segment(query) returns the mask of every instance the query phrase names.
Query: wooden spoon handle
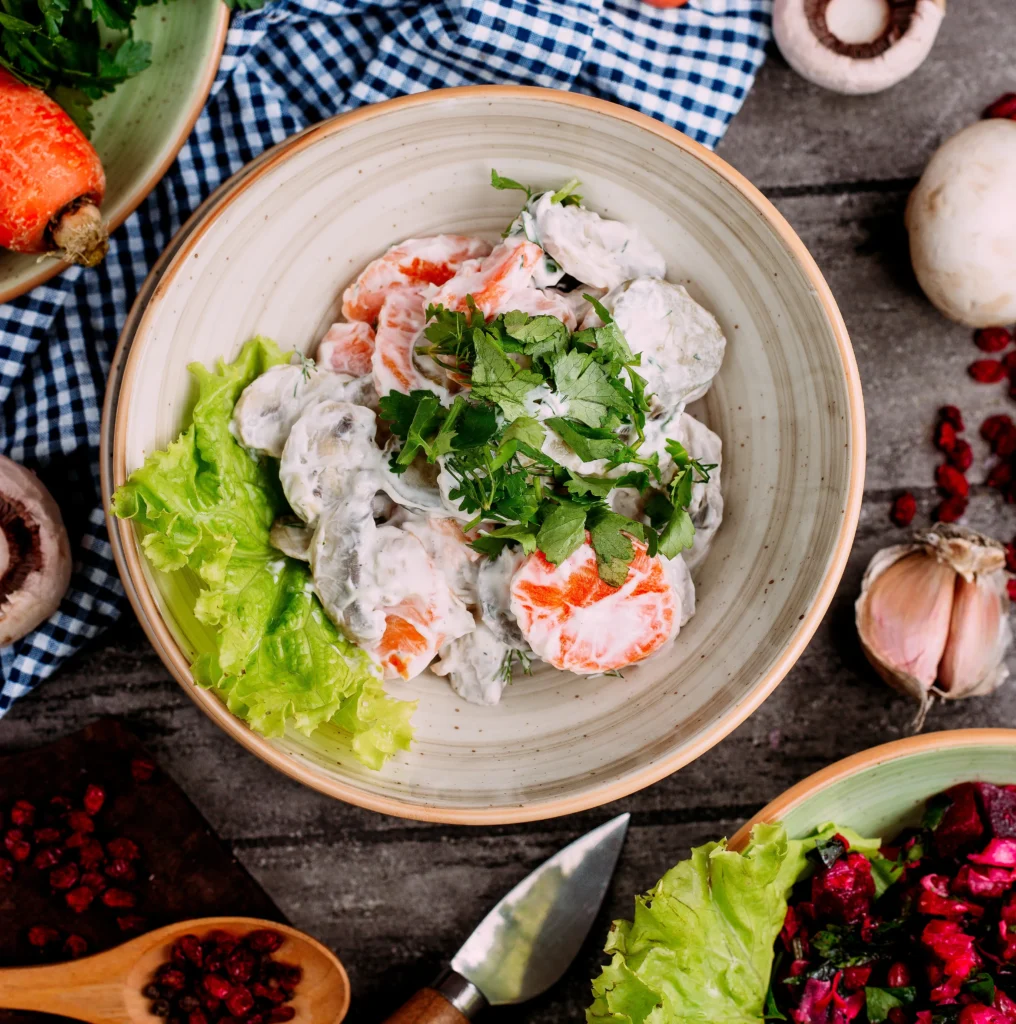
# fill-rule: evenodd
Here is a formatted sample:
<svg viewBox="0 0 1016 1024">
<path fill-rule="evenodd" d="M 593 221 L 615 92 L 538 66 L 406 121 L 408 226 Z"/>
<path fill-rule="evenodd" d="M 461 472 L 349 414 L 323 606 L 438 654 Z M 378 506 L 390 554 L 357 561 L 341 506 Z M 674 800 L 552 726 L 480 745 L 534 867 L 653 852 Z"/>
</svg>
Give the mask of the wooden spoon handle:
<svg viewBox="0 0 1016 1024">
<path fill-rule="evenodd" d="M 0 969 L 0 1008 L 39 1011 L 74 1019 L 92 1024 L 108 1024 L 127 1020 L 123 999 L 123 981 L 116 978 L 103 980 L 101 973 L 97 976 L 94 967 L 97 956 L 86 960 L 55 965 L 24 968 Z"/>
<path fill-rule="evenodd" d="M 388 1018 L 386 1024 L 468 1024 L 469 1019 L 451 1004 L 440 992 L 430 988 L 424 988 L 418 992 L 394 1014 Z"/>
</svg>

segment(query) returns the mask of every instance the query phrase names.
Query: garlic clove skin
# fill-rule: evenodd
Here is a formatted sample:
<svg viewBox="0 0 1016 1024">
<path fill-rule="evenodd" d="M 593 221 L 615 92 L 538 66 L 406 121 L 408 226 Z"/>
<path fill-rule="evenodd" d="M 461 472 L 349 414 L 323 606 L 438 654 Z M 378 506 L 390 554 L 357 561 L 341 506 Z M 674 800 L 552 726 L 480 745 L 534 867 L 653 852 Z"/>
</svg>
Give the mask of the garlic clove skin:
<svg viewBox="0 0 1016 1024">
<path fill-rule="evenodd" d="M 949 633 L 945 651 L 939 667 L 937 692 L 947 700 L 988 694 L 996 689 L 1010 674 L 1003 658 L 1013 638 L 1008 618 L 1008 601 L 1004 574 L 997 573 L 972 582 L 961 577 L 957 580 Z"/>
<path fill-rule="evenodd" d="M 855 611 L 858 633 L 865 655 L 886 682 L 895 688 L 925 703 L 938 675 L 938 669 L 948 641 L 957 574 L 951 566 L 929 556 L 921 546 L 906 545 L 888 549 L 876 555 L 865 574 Z"/>
</svg>

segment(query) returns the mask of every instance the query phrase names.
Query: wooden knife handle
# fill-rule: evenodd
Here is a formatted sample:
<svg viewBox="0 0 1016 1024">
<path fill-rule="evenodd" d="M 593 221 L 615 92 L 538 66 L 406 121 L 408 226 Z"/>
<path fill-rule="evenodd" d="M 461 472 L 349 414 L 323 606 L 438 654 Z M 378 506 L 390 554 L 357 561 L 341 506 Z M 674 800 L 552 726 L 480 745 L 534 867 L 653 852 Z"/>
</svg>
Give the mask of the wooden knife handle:
<svg viewBox="0 0 1016 1024">
<path fill-rule="evenodd" d="M 386 1024 L 468 1024 L 469 1019 L 457 1009 L 439 992 L 431 988 L 424 988 L 417 993 L 394 1014 L 387 1019 Z"/>
</svg>

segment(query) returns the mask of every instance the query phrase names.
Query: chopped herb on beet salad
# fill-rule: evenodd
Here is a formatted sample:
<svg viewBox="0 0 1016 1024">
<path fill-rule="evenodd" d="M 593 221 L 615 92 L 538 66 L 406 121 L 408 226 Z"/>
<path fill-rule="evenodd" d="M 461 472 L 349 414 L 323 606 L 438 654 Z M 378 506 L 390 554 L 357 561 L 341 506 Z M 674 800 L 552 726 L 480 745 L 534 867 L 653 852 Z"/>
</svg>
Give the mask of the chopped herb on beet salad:
<svg viewBox="0 0 1016 1024">
<path fill-rule="evenodd" d="M 634 921 L 615 921 L 606 948 L 613 958 L 593 984 L 594 1003 L 587 1011 L 587 1022 L 616 1021 L 626 1024 L 761 1024 L 770 1020 L 797 1024 L 1016 1024 L 1016 787 L 968 781 L 928 800 L 920 826 L 907 829 L 889 843 L 863 838 L 844 826 L 824 824 L 804 839 L 788 840 L 781 825 L 757 825 L 744 852 L 728 851 L 724 841 L 700 847 L 637 900 Z"/>
</svg>

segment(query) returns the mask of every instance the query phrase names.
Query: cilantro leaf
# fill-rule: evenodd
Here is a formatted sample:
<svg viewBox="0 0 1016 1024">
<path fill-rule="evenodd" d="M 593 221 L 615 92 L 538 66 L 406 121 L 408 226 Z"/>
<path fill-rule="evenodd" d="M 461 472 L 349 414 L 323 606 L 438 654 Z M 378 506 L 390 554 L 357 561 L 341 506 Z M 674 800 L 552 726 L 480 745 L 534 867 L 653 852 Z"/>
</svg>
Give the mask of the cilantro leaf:
<svg viewBox="0 0 1016 1024">
<path fill-rule="evenodd" d="M 606 506 L 589 510 L 587 521 L 592 545 L 596 553 L 600 578 L 612 586 L 619 587 L 627 580 L 628 568 L 635 554 L 634 547 L 626 534 L 630 534 L 640 540 L 646 539 L 643 525 L 611 511 Z"/>
<path fill-rule="evenodd" d="M 429 393 L 425 393 L 424 397 L 419 401 L 407 433 L 405 442 L 397 460 L 397 465 L 406 466 L 411 464 L 420 450 L 427 450 L 428 446 L 427 437 L 435 428 L 443 411 L 437 397 Z"/>
<path fill-rule="evenodd" d="M 520 524 L 500 528 L 479 536 L 469 545 L 474 549 L 493 558 L 497 557 L 506 545 L 513 540 L 520 543 L 525 554 L 532 554 L 537 548 L 537 533 L 532 525 Z"/>
<path fill-rule="evenodd" d="M 571 502 L 562 502 L 554 507 L 544 521 L 537 536 L 537 545 L 549 561 L 558 565 L 581 546 L 585 539 L 586 509 Z"/>
<path fill-rule="evenodd" d="M 588 353 L 583 353 L 573 349 L 555 362 L 553 370 L 555 383 L 558 391 L 569 400 L 569 411 L 572 417 L 592 427 L 601 427 L 605 422 L 610 408 L 626 411 L 629 407 L 612 385 L 611 380 L 604 368 Z"/>
<path fill-rule="evenodd" d="M 546 430 L 542 423 L 532 417 L 526 416 L 519 416 L 505 430 L 502 435 L 502 441 L 517 440 L 534 449 L 541 450 L 546 436 Z"/>
<path fill-rule="evenodd" d="M 545 422 L 575 453 L 584 462 L 589 462 L 612 458 L 628 447 L 611 431 L 588 426 L 581 422 L 561 417 L 548 418 Z"/>
<path fill-rule="evenodd" d="M 668 558 L 673 558 L 693 545 L 695 531 L 691 518 L 686 508 L 674 507 L 668 520 L 660 533 L 659 542 L 659 552 Z"/>
<path fill-rule="evenodd" d="M 532 196 L 532 189 L 510 178 L 499 175 L 497 171 L 492 168 L 490 183 L 496 190 L 517 190 L 524 191 L 528 197 Z"/>
<path fill-rule="evenodd" d="M 381 418 L 389 422 L 391 432 L 402 439 L 407 437 L 419 405 L 426 397 L 434 397 L 432 392 L 425 390 L 414 390 L 408 395 L 394 391 L 380 398 L 379 406 Z"/>
<path fill-rule="evenodd" d="M 463 408 L 457 420 L 456 434 L 451 447 L 458 450 L 482 446 L 497 432 L 497 422 L 494 408 L 490 405 L 467 402 L 463 399 Z"/>
<path fill-rule="evenodd" d="M 543 360 L 549 367 L 568 349 L 569 333 L 564 323 L 557 318 L 547 315 L 531 317 L 521 311 L 512 311 L 503 316 L 502 321 L 505 332 L 513 340 L 520 344 L 522 352 L 537 360 Z"/>
<path fill-rule="evenodd" d="M 507 419 L 511 421 L 525 414 L 524 398 L 533 389 L 543 383 L 544 378 L 536 372 L 522 369 L 504 354 L 485 332 L 476 331 L 474 341 L 476 358 L 471 381 L 474 396 L 492 401 L 499 406 Z"/>
<path fill-rule="evenodd" d="M 568 478 L 565 482 L 566 489 L 573 495 L 578 496 L 589 495 L 599 498 L 604 498 L 613 490 L 617 483 L 615 479 L 602 477 L 584 476 L 568 470 Z"/>
</svg>

